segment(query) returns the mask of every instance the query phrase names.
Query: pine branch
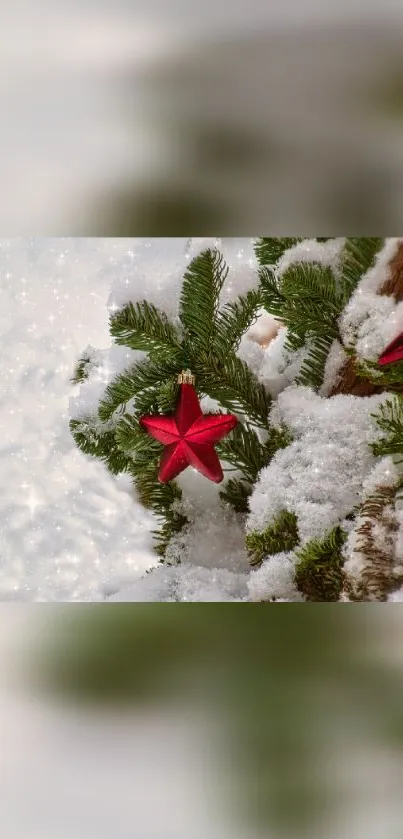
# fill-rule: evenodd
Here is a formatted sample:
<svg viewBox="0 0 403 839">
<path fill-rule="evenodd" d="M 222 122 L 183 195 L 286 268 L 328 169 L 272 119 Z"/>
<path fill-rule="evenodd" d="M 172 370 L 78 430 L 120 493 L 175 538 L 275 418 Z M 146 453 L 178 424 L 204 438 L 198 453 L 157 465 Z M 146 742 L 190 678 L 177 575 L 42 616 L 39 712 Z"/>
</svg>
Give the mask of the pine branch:
<svg viewBox="0 0 403 839">
<path fill-rule="evenodd" d="M 236 512 L 241 513 L 247 513 L 249 509 L 248 502 L 250 496 L 252 492 L 252 485 L 242 480 L 231 478 L 226 483 L 224 489 L 220 491 L 220 497 L 223 502 L 231 505 Z"/>
<path fill-rule="evenodd" d="M 289 302 L 293 302 L 296 307 L 302 306 L 307 313 L 313 305 L 324 306 L 323 316 L 330 321 L 331 317 L 340 313 L 340 297 L 336 280 L 330 268 L 314 262 L 306 263 L 301 262 L 291 265 L 282 275 L 280 281 L 281 292 Z"/>
<path fill-rule="evenodd" d="M 260 285 L 261 289 L 262 303 L 267 312 L 276 317 L 282 318 L 283 313 L 286 305 L 286 299 L 281 290 L 280 285 L 280 281 L 272 267 L 263 266 L 259 271 Z"/>
<path fill-rule="evenodd" d="M 93 358 L 87 351 L 79 360 L 76 366 L 75 371 L 73 375 L 70 380 L 72 384 L 79 384 L 88 379 L 89 373 L 91 367 L 96 366 Z"/>
<path fill-rule="evenodd" d="M 216 322 L 216 331 L 213 340 L 213 352 L 218 354 L 225 355 L 231 352 L 236 352 L 242 337 L 256 319 L 258 310 L 262 303 L 262 298 L 260 290 L 251 290 L 244 296 L 240 296 L 235 302 L 228 304 L 217 313 Z"/>
<path fill-rule="evenodd" d="M 372 414 L 379 428 L 387 434 L 387 437 L 372 444 L 371 447 L 375 455 L 382 456 L 393 454 L 403 454 L 403 396 L 395 394 L 393 398 L 389 399 L 379 407 L 379 414 Z"/>
<path fill-rule="evenodd" d="M 106 389 L 105 394 L 99 405 L 99 417 L 104 422 L 110 419 L 116 410 L 129 402 L 132 398 L 136 397 L 150 390 L 153 398 L 162 382 L 178 374 L 178 368 L 175 362 L 166 362 L 159 364 L 146 360 L 140 362 L 128 372 L 124 372 L 115 378 Z"/>
<path fill-rule="evenodd" d="M 287 250 L 293 247 L 304 239 L 295 237 L 281 238 L 271 238 L 263 237 L 258 239 L 255 245 L 255 253 L 260 265 L 275 265 Z"/>
<path fill-rule="evenodd" d="M 342 286 L 341 290 L 345 306 L 357 285 L 374 263 L 376 256 L 384 245 L 385 240 L 381 238 L 376 238 L 364 237 L 362 238 L 347 238 L 343 252 L 342 263 Z"/>
<path fill-rule="evenodd" d="M 199 255 L 191 262 L 184 276 L 180 305 L 180 318 L 188 339 L 193 348 L 192 358 L 196 358 L 199 352 L 210 353 L 217 327 L 217 316 L 219 304 L 219 297 L 224 283 L 228 274 L 228 269 L 221 254 L 216 250 L 208 249 Z"/>
<path fill-rule="evenodd" d="M 164 485 L 158 481 L 159 462 L 159 458 L 152 459 L 143 457 L 130 462 L 128 470 L 133 477 L 141 501 L 147 508 L 152 510 L 158 515 L 163 515 L 164 518 L 169 516 L 169 512 L 170 508 L 175 501 L 181 500 L 182 496 L 182 492 L 177 483 L 173 481 Z"/>
<path fill-rule="evenodd" d="M 265 465 L 267 465 L 278 451 L 288 447 L 291 443 L 293 439 L 291 432 L 285 427 L 280 427 L 270 426 L 268 438 L 264 445 L 266 452 L 266 461 Z"/>
<path fill-rule="evenodd" d="M 116 427 L 115 434 L 116 441 L 120 449 L 139 463 L 141 458 L 146 465 L 150 459 L 154 461 L 160 456 L 163 450 L 163 445 L 149 435 L 140 427 L 138 415 L 131 415 L 126 413 Z"/>
<path fill-rule="evenodd" d="M 117 344 L 127 346 L 134 350 L 140 350 L 148 353 L 151 359 L 157 359 L 161 364 L 164 360 L 175 361 L 181 365 L 181 350 L 179 337 L 173 324 L 168 320 L 167 316 L 153 305 L 145 301 L 130 303 L 110 318 L 110 331 Z"/>
<path fill-rule="evenodd" d="M 227 438 L 222 441 L 216 446 L 219 457 L 229 463 L 237 469 L 242 472 L 246 480 L 253 484 L 256 480 L 259 473 L 262 468 L 267 465 L 268 459 L 268 455 L 267 448 L 260 441 L 256 432 L 247 424 L 243 424 L 239 423 Z"/>
<path fill-rule="evenodd" d="M 245 363 L 236 356 L 229 356 L 225 362 L 216 358 L 200 359 L 200 368 L 196 370 L 197 380 L 202 391 L 217 401 L 229 411 L 237 412 L 247 415 L 258 427 L 267 428 L 269 423 L 268 415 L 271 402 L 271 398 Z"/>
<path fill-rule="evenodd" d="M 353 348 L 345 348 L 345 352 L 354 360 L 354 365 L 357 376 L 366 379 L 377 386 L 381 386 L 385 389 L 397 393 L 403 392 L 403 360 L 399 361 L 387 366 L 381 366 L 375 361 L 357 358 Z"/>
<path fill-rule="evenodd" d="M 317 337 L 313 342 L 305 358 L 301 367 L 300 373 L 295 380 L 295 384 L 311 387 L 318 391 L 323 382 L 326 364 L 329 352 L 329 339 Z"/>
<path fill-rule="evenodd" d="M 264 560 L 271 556 L 281 552 L 287 552 L 293 550 L 298 543 L 299 539 L 297 518 L 295 514 L 284 509 L 278 514 L 270 525 L 262 532 L 254 531 L 246 535 L 246 545 L 252 566 L 260 566 Z"/>
<path fill-rule="evenodd" d="M 117 444 L 114 431 L 107 431 L 101 435 L 94 427 L 93 418 L 89 417 L 78 420 L 74 419 L 70 420 L 70 431 L 79 449 L 85 454 L 97 457 L 104 463 L 112 474 L 117 475 L 128 470 L 130 461 L 126 454 L 121 450 Z"/>
<path fill-rule="evenodd" d="M 341 552 L 348 535 L 337 525 L 324 540 L 313 540 L 297 552 L 298 560 L 295 575 L 296 584 L 299 590 L 309 601 L 320 602 L 339 601 L 344 581 L 344 574 L 343 570 L 344 560 Z"/>
</svg>

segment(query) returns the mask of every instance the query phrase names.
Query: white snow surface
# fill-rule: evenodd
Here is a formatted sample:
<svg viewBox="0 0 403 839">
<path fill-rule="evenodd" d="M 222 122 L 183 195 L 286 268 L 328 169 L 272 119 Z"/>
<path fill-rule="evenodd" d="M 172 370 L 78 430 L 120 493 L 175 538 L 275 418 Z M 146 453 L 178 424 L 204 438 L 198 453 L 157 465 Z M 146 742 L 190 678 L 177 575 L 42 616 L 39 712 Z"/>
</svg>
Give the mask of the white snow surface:
<svg viewBox="0 0 403 839">
<path fill-rule="evenodd" d="M 332 268 L 336 276 L 341 254 L 346 238 L 339 237 L 339 238 L 330 239 L 326 242 L 319 242 L 315 239 L 305 239 L 291 248 L 287 249 L 279 261 L 277 266 L 276 273 L 280 276 L 292 265 L 298 263 L 315 263 Z"/>
<path fill-rule="evenodd" d="M 138 503 L 131 483 L 126 476 L 112 477 L 100 462 L 79 452 L 69 430 L 69 416 L 79 417 L 95 410 L 106 383 L 135 358 L 136 353 L 110 344 L 107 302 L 112 290 L 123 304 L 133 293 L 134 299 L 147 298 L 174 316 L 177 310 L 181 277 L 194 253 L 210 245 L 216 240 L 156 239 L 23 238 L 0 239 L 0 600 L 49 601 L 102 601 L 127 590 L 157 564 L 151 533 L 157 521 Z M 214 486 L 189 471 L 184 480 L 190 483 L 195 502 L 208 517 L 193 526 L 193 546 L 200 537 L 202 549 L 191 558 L 195 567 L 181 583 L 180 596 L 184 599 L 238 599 L 246 596 L 247 560 L 240 526 L 234 527 L 233 518 L 222 527 Z M 253 258 L 252 239 L 217 240 L 233 270 L 222 300 L 229 300 L 252 286 Z M 78 388 L 69 382 L 76 363 L 87 348 L 93 361 L 89 382 Z M 151 584 L 146 576 L 144 599 Z M 208 578 L 208 567 L 217 569 Z"/>
<path fill-rule="evenodd" d="M 248 582 L 248 588 L 251 600 L 259 602 L 263 601 L 274 600 L 278 602 L 299 602 L 304 601 L 304 597 L 297 589 L 294 580 L 294 576 L 297 557 L 293 552 L 282 552 L 269 558 L 256 570 L 251 572 Z"/>
<path fill-rule="evenodd" d="M 368 444 L 379 437 L 379 432 L 371 416 L 385 397 L 381 394 L 364 399 L 348 395 L 338 395 L 326 400 L 309 388 L 292 385 L 280 393 L 272 411 L 273 422 L 286 425 L 295 436 L 291 445 L 277 453 L 269 465 L 262 470 L 250 499 L 250 514 L 247 525 L 249 531 L 263 531 L 280 511 L 285 509 L 297 515 L 301 544 L 322 536 L 353 510 L 359 498 L 363 480 L 375 464 L 375 458 Z"/>
<path fill-rule="evenodd" d="M 340 329 L 345 345 L 354 345 L 358 356 L 372 360 L 376 360 L 392 339 L 398 335 L 403 328 L 403 303 L 396 303 L 393 297 L 388 295 L 379 295 L 379 290 L 388 278 L 388 265 L 395 255 L 397 249 L 402 240 L 398 238 L 389 238 L 377 256 L 373 266 L 362 278 L 340 319 Z"/>
</svg>

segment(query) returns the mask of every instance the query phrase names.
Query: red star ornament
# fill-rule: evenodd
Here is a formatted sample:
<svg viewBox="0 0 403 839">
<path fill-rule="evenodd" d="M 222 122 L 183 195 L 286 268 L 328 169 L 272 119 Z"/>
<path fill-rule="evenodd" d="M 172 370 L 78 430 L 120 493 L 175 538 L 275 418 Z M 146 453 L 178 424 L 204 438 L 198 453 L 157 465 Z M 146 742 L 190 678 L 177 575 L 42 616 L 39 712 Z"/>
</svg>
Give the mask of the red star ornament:
<svg viewBox="0 0 403 839">
<path fill-rule="evenodd" d="M 167 483 L 175 478 L 190 465 L 214 483 L 220 483 L 225 477 L 214 445 L 228 434 L 239 423 L 234 415 L 203 415 L 197 394 L 192 384 L 181 383 L 180 394 L 174 415 L 157 416 L 145 416 L 140 419 L 140 425 L 147 433 L 166 446 L 161 461 L 158 478 L 161 483 Z"/>
<path fill-rule="evenodd" d="M 384 365 L 389 364 L 403 359 L 403 333 L 401 333 L 387 346 L 378 359 L 378 365 Z"/>
</svg>

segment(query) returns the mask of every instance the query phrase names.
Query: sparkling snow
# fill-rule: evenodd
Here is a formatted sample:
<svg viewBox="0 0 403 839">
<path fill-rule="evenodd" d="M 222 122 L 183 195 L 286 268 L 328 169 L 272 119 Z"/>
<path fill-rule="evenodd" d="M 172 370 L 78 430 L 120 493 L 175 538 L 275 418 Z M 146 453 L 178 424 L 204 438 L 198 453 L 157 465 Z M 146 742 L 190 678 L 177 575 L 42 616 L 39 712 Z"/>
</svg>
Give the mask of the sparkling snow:
<svg viewBox="0 0 403 839">
<path fill-rule="evenodd" d="M 55 601 L 101 601 L 129 588 L 158 562 L 153 552 L 151 532 L 157 521 L 137 502 L 131 483 L 126 476 L 112 477 L 97 460 L 80 453 L 69 432 L 69 416 L 81 416 L 94 409 L 109 380 L 137 355 L 124 347 L 111 347 L 107 303 L 114 294 L 120 305 L 132 296 L 135 300 L 145 296 L 173 315 L 177 309 L 181 276 L 193 254 L 212 244 L 206 240 L 154 239 L 14 238 L 0 240 L 0 424 L 2 433 L 0 447 L 0 600 Z M 211 511 L 203 527 L 211 527 L 211 538 L 193 562 L 201 567 L 181 582 L 180 599 L 238 599 L 246 596 L 246 572 L 248 567 L 240 525 L 234 528 L 233 519 L 220 528 L 216 496 L 208 495 L 210 484 L 203 481 L 208 497 L 200 501 L 200 482 L 194 481 L 196 503 Z M 228 300 L 251 287 L 253 252 L 251 239 L 229 239 L 219 243 L 233 271 L 223 299 Z M 89 347 L 92 363 L 90 381 L 79 387 L 69 383 L 76 363 Z M 196 523 L 192 542 L 204 536 Z M 208 581 L 208 566 L 218 566 L 222 565 Z"/>
</svg>

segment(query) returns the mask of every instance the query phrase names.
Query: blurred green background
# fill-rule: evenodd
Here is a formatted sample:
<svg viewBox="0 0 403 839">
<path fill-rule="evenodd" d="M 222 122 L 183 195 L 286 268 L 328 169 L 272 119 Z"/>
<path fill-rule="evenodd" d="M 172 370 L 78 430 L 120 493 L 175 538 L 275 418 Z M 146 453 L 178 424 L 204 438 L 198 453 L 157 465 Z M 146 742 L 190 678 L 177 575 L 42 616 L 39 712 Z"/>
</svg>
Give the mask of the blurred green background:
<svg viewBox="0 0 403 839">
<path fill-rule="evenodd" d="M 378 792 L 364 808 L 370 823 L 371 808 L 378 807 L 376 819 L 368 827 L 368 836 L 401 837 L 403 810 L 400 832 L 378 833 L 375 825 L 383 799 L 379 802 L 385 756 L 391 761 L 393 782 L 401 786 L 403 745 L 403 612 L 397 607 L 384 609 L 382 605 L 296 604 L 288 606 L 196 604 L 70 605 L 48 610 L 29 653 L 29 682 L 39 696 L 49 696 L 68 707 L 96 714 L 101 708 L 116 716 L 146 708 L 179 709 L 205 715 L 210 750 L 214 756 L 212 773 L 217 806 L 252 835 L 280 837 L 339 836 L 335 827 L 342 819 L 353 822 L 357 781 L 371 789 L 375 779 L 364 777 L 372 761 Z M 389 804 L 384 800 L 386 823 Z"/>
</svg>

